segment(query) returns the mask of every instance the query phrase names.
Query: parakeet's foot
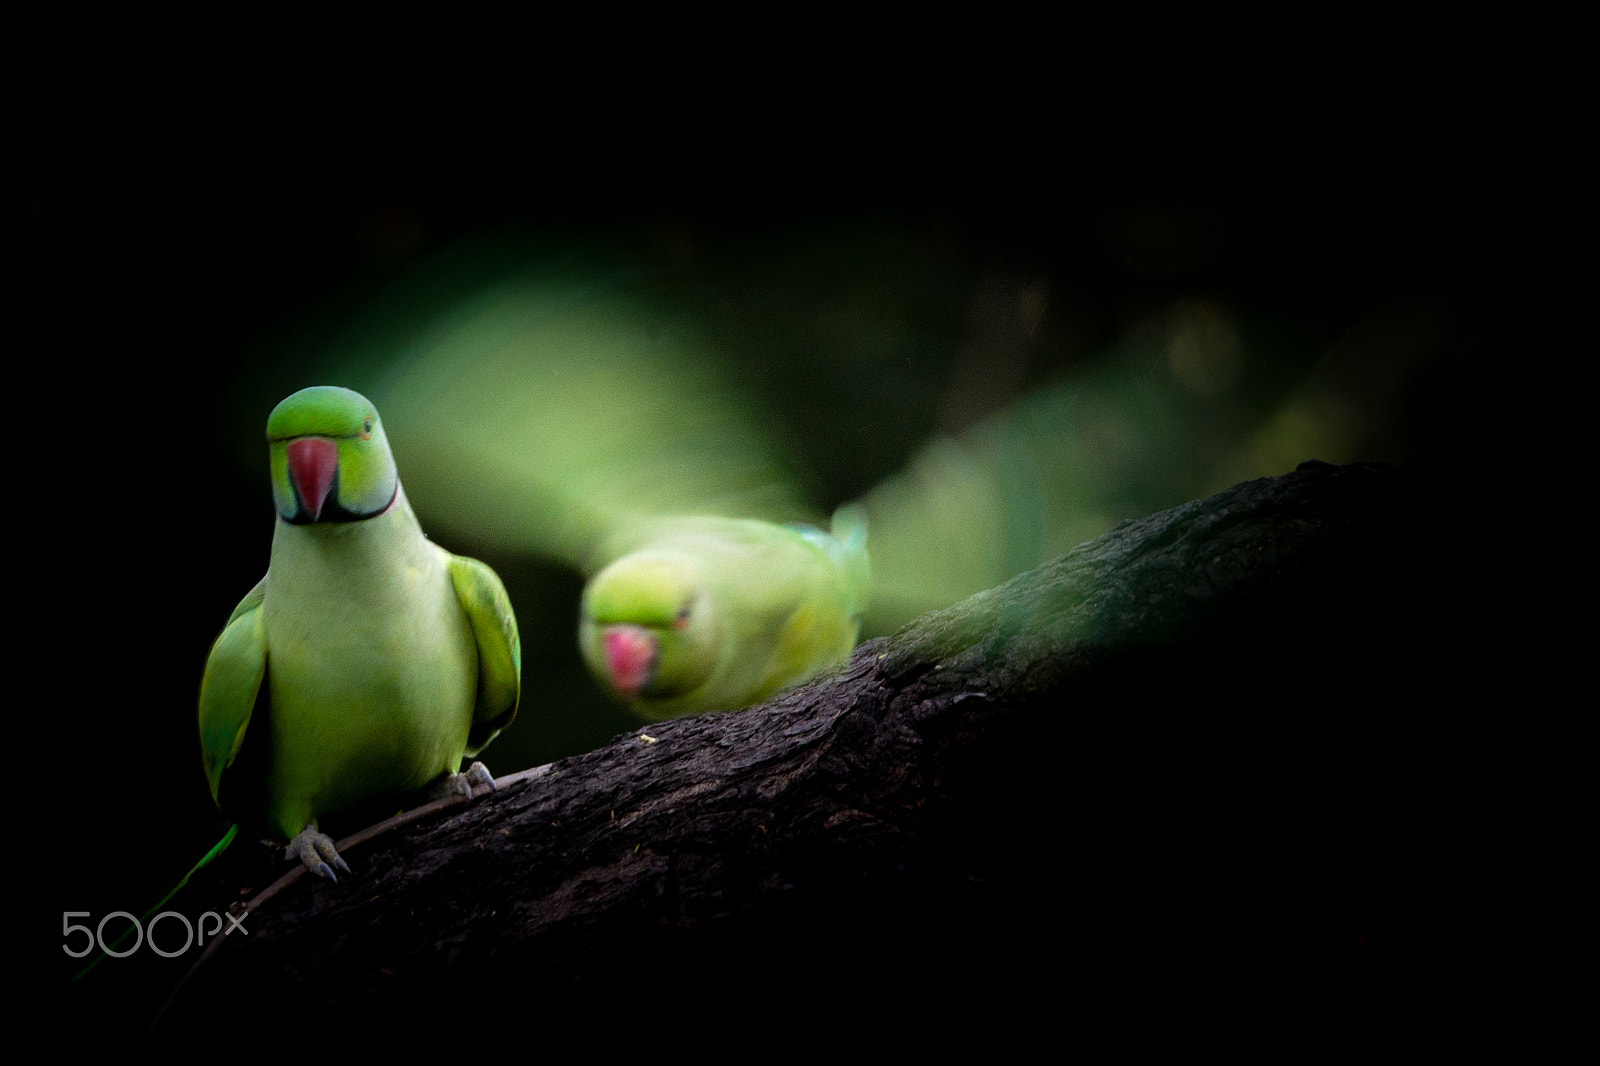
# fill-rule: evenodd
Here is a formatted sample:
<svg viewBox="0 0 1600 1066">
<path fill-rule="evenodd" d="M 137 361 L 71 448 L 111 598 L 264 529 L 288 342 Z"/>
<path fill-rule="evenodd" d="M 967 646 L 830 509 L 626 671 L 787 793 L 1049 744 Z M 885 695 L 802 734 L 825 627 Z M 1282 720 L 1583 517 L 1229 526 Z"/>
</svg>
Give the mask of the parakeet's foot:
<svg viewBox="0 0 1600 1066">
<path fill-rule="evenodd" d="M 470 802 L 473 795 L 473 785 L 485 786 L 492 791 L 497 789 L 492 775 L 482 761 L 474 761 L 463 774 L 452 773 L 440 779 L 433 789 L 433 798 L 445 798 L 457 794 Z"/>
<path fill-rule="evenodd" d="M 306 826 L 304 830 L 288 843 L 285 858 L 296 858 L 313 873 L 337 883 L 337 878 L 333 872 L 335 867 L 347 874 L 351 873 L 350 867 L 336 852 L 332 838 L 320 832 L 313 823 Z"/>
</svg>

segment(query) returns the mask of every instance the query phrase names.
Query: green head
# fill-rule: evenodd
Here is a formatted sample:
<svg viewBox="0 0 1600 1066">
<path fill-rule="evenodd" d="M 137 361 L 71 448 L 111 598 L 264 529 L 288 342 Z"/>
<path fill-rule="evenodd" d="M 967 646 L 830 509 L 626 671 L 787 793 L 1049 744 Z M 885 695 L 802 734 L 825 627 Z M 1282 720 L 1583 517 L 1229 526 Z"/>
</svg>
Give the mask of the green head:
<svg viewBox="0 0 1600 1066">
<path fill-rule="evenodd" d="M 279 403 L 269 415 L 267 427 L 273 496 L 279 515 L 290 524 L 357 521 L 384 513 L 397 496 L 399 483 L 393 457 L 375 406 L 361 394 L 334 386 L 316 386 L 296 392 Z"/>
<path fill-rule="evenodd" d="M 623 700 L 669 700 L 692 693 L 710 678 L 718 662 L 718 623 L 713 601 L 703 593 L 693 562 L 668 552 L 641 551 L 618 560 L 595 575 L 584 590 L 580 623 L 580 649 L 593 675 L 611 692 Z"/>
</svg>

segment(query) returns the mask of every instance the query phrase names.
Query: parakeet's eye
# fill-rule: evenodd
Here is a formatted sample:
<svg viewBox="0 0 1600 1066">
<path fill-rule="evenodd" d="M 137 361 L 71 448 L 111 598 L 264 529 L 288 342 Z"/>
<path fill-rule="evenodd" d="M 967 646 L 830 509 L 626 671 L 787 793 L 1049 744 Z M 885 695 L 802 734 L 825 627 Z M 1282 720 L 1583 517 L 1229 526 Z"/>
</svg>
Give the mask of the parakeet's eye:
<svg viewBox="0 0 1600 1066">
<path fill-rule="evenodd" d="M 372 428 L 372 420 L 371 416 L 367 416 L 363 421 L 361 438 L 365 439 L 369 438 Z"/>
<path fill-rule="evenodd" d="M 675 628 L 682 628 L 688 624 L 691 612 L 689 604 L 685 604 L 678 609 L 673 623 Z"/>
</svg>

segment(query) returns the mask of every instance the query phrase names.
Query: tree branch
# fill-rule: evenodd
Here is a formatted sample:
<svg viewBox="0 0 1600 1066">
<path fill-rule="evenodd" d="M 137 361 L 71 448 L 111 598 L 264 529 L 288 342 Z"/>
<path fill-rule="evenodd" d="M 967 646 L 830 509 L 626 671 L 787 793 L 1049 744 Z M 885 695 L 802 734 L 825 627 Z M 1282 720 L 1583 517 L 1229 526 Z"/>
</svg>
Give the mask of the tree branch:
<svg viewBox="0 0 1600 1066">
<path fill-rule="evenodd" d="M 336 885 L 305 877 L 254 914 L 181 995 L 162 1026 L 186 1032 L 238 1002 L 398 1021 L 445 1003 L 473 1014 L 692 988 L 767 997 L 870 975 L 870 983 L 1037 997 L 1019 957 L 1073 967 L 1115 949 L 1339 951 L 1410 936 L 1439 836 L 1427 826 L 1443 708 L 1426 698 L 1432 679 L 1453 674 L 1463 602 L 1441 481 L 1413 468 L 1306 464 L 1292 474 L 1254 481 L 1118 528 L 1043 567 L 860 647 L 845 671 L 755 708 L 654 724 L 516 781 L 462 809 L 391 832 L 347 854 L 355 874 Z M 525 713 L 539 714 L 537 679 L 530 679 Z"/>
</svg>

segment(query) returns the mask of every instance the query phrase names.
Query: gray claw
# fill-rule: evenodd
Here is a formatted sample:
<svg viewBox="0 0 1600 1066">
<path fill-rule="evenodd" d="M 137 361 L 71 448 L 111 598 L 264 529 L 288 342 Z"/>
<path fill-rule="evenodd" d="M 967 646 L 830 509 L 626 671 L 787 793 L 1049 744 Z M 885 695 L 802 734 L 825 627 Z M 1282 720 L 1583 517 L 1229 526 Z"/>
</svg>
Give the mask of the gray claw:
<svg viewBox="0 0 1600 1066">
<path fill-rule="evenodd" d="M 482 761 L 475 761 L 469 767 L 465 775 L 471 784 L 486 786 L 491 791 L 498 790 L 493 776 Z"/>
<path fill-rule="evenodd" d="M 457 795 L 469 802 L 473 797 L 473 786 L 478 785 L 485 786 L 493 792 L 497 788 L 492 775 L 482 762 L 474 761 L 464 773 L 450 773 L 435 786 L 434 793 L 435 798 L 441 798 Z"/>
<path fill-rule="evenodd" d="M 307 825 L 303 831 L 290 841 L 286 850 L 286 858 L 297 859 L 311 872 L 337 883 L 336 868 L 348 875 L 352 872 L 345 860 L 337 853 L 332 838 L 318 831 L 314 823 Z"/>
</svg>

